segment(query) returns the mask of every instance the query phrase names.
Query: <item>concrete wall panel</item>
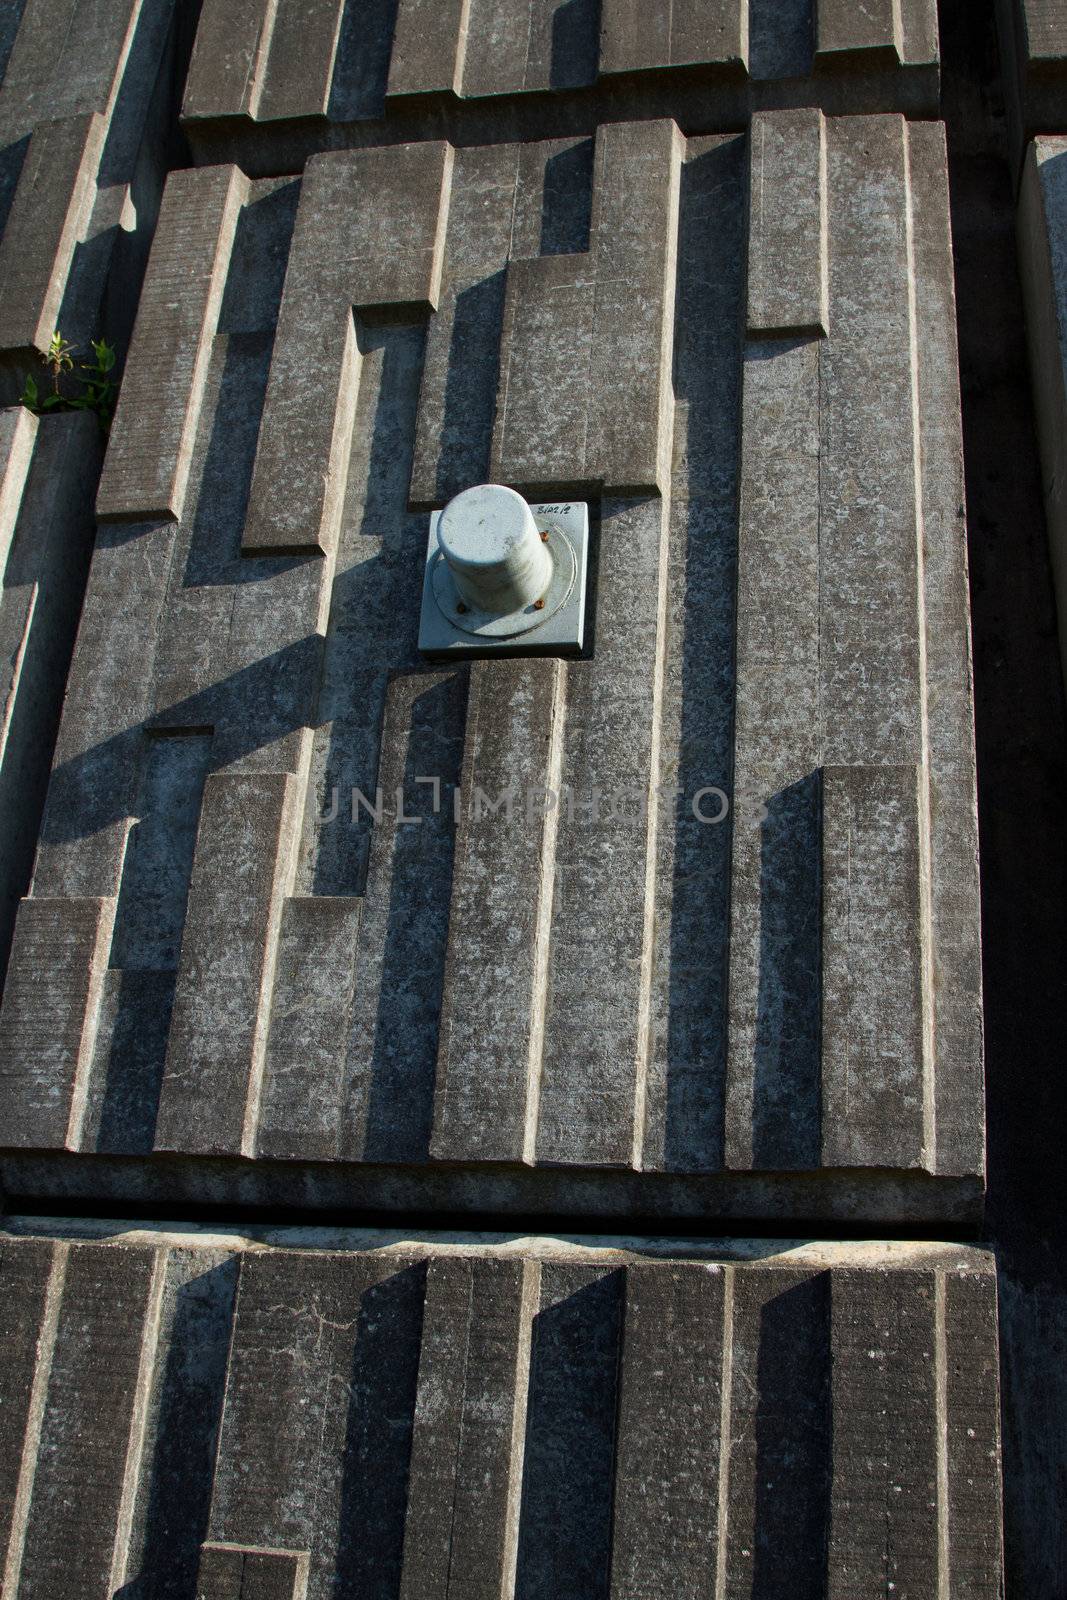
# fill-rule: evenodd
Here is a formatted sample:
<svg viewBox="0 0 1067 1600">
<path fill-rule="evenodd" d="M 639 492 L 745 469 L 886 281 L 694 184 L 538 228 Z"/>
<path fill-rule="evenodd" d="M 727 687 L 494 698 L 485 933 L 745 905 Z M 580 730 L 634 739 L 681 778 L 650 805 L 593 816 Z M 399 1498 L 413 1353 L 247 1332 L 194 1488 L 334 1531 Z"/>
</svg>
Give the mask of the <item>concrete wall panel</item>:
<svg viewBox="0 0 1067 1600">
<path fill-rule="evenodd" d="M 32 919 L 74 903 L 110 905 L 116 930 L 97 985 L 67 950 L 60 987 L 80 1019 L 77 1051 L 35 1055 L 33 1014 L 13 991 L 2 1034 L 10 1174 L 26 1181 L 19 1145 L 50 1152 L 75 1182 L 166 1184 L 151 1151 L 248 1161 L 264 1196 L 292 1180 L 328 1204 L 330 1161 L 383 1204 L 448 1193 L 461 1205 L 582 1203 L 610 1208 L 791 1205 L 763 1174 L 814 1174 L 811 1203 L 826 1214 L 965 1215 L 980 1197 L 983 1152 L 974 794 L 958 408 L 943 140 L 896 117 L 830 120 L 805 112 L 764 114 L 752 135 L 684 141 L 672 124 L 615 125 L 584 141 L 452 150 L 434 143 L 316 157 L 305 179 L 246 180 L 229 168 L 177 173 L 167 198 L 98 507 L 103 518 L 17 967 L 33 985 Z M 415 651 L 426 505 L 488 476 L 594 502 L 597 565 L 589 647 L 577 662 L 426 669 Z M 86 1109 L 49 1133 L 26 1110 L 31 1056 L 34 1093 Z M 125 1179 L 95 1156 L 140 1155 Z"/>
<path fill-rule="evenodd" d="M 13 1595 L 106 1594 L 196 1593 L 214 1600 L 321 1600 L 338 1590 L 408 1596 L 657 1597 L 673 1592 L 846 1595 L 877 1590 L 997 1596 L 999 1551 L 995 1278 L 987 1255 L 948 1246 L 808 1246 L 797 1250 L 610 1242 L 401 1242 L 396 1236 L 165 1234 L 84 1227 L 64 1237 L 25 1237 L 18 1226 L 0 1240 L 0 1283 L 31 1406 L 10 1418 L 14 1511 L 5 1569 Z M 973 1533 L 980 1525 L 983 1562 L 976 1565 Z"/>
</svg>

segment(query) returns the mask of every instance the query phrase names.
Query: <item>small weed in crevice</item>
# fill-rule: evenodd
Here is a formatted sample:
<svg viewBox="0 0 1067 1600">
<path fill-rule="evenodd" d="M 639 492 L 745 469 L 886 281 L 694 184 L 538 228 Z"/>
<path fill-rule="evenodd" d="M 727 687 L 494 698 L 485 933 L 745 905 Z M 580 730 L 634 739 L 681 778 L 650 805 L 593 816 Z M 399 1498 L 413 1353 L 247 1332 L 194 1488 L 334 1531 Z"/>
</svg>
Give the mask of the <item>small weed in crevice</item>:
<svg viewBox="0 0 1067 1600">
<path fill-rule="evenodd" d="M 110 430 L 118 386 L 111 375 L 116 361 L 115 348 L 104 339 L 91 341 L 94 360 L 75 364 L 76 348 L 62 337 L 60 330 L 56 329 L 42 361 L 52 373 L 52 391 L 42 395 L 35 379 L 27 375 L 20 403 L 38 415 L 59 411 L 83 410 L 93 412 L 106 434 Z M 78 392 L 68 392 L 72 383 L 81 386 Z"/>
</svg>

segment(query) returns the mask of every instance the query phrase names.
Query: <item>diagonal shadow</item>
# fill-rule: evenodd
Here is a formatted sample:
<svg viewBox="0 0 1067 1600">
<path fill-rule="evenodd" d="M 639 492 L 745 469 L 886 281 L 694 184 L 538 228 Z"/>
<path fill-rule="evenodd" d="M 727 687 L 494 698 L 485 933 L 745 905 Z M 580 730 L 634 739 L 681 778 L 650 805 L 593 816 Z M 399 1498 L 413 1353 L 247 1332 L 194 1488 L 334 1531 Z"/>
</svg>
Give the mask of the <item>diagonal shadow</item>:
<svg viewBox="0 0 1067 1600">
<path fill-rule="evenodd" d="M 760 942 L 752 1116 L 754 1164 L 770 1171 L 818 1167 L 821 1149 L 821 893 L 822 789 L 818 771 L 769 798 L 761 828 L 760 885 Z"/>
</svg>

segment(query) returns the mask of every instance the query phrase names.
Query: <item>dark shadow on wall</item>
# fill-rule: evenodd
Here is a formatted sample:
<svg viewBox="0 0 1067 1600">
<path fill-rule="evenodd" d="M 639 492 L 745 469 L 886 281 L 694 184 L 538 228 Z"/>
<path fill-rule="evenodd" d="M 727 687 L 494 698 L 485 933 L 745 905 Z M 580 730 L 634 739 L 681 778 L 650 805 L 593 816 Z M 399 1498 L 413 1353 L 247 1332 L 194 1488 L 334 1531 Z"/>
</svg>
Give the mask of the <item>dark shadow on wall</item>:
<svg viewBox="0 0 1067 1600">
<path fill-rule="evenodd" d="M 175 1308 L 159 1392 L 159 1409 L 151 1458 L 143 1484 L 143 1517 L 136 1520 L 148 1532 L 137 1575 L 116 1592 L 115 1600 L 191 1600 L 195 1594 L 201 1544 L 207 1535 L 215 1458 L 224 1401 L 231 1328 L 239 1265 L 234 1257 L 178 1286 L 174 1296 Z"/>
<path fill-rule="evenodd" d="M 749 70 L 752 80 L 770 80 L 806 77 L 811 71 L 814 52 L 814 7 L 817 0 L 749 0 Z"/>
<path fill-rule="evenodd" d="M 501 346 L 507 284 L 506 266 L 496 272 L 457 289 L 455 293 L 436 478 L 436 496 L 440 505 L 468 486 L 486 481 L 489 473 L 501 362 Z M 571 143 L 545 160 L 539 247 L 541 255 L 584 253 L 589 249 L 593 178 L 594 140 L 582 139 Z"/>
<path fill-rule="evenodd" d="M 31 135 L 27 134 L 22 137 L 4 145 L 0 152 L 0 237 L 5 228 L 31 142 Z"/>
<path fill-rule="evenodd" d="M 458 291 L 455 301 L 436 482 L 438 500 L 442 504 L 466 487 L 485 481 L 488 476 L 500 370 L 502 333 L 507 274 L 503 269 Z"/>
<path fill-rule="evenodd" d="M 102 1010 L 109 1023 L 100 1032 L 107 1045 L 107 1060 L 95 1064 L 86 1130 L 96 1129 L 95 1149 L 117 1153 L 148 1153 L 152 1150 L 202 796 L 212 750 L 209 735 L 148 739 L 145 749 L 136 821 L 128 837 Z"/>
<path fill-rule="evenodd" d="M 0 814 L 4 819 L 0 866 L 0 986 L 5 976 L 19 903 L 29 888 L 69 669 L 93 546 L 94 523 L 92 508 L 105 444 L 94 421 L 86 417 L 56 417 L 38 422 L 33 453 L 6 559 L 3 581 L 7 619 L 7 651 L 15 645 L 17 618 L 19 633 L 16 651 L 8 657 L 11 674 L 0 788 Z"/>
<path fill-rule="evenodd" d="M 248 504 L 270 364 L 272 338 L 263 334 L 232 334 L 228 340 L 220 384 L 217 415 L 204 459 L 203 473 L 190 535 L 183 587 L 194 588 L 254 583 L 301 564 L 307 557 L 282 556 L 241 558 L 240 543 Z"/>
<path fill-rule="evenodd" d="M 312 634 L 270 654 L 197 693 L 174 702 L 147 729 L 140 723 L 95 745 L 83 755 L 61 763 L 53 770 L 41 839 L 51 846 L 87 838 L 130 816 L 131 775 L 139 773 L 152 736 L 215 735 L 211 771 L 264 747 L 308 722 L 308 695 L 317 675 L 322 638 Z"/>
<path fill-rule="evenodd" d="M 1062 1600 L 1067 1591 L 1067 1252 L 1067 1168 L 1061 1147 L 1067 1100 L 1063 1060 L 1067 1005 L 1063 953 L 1067 945 L 1067 721 L 1017 260 L 1014 208 L 993 0 L 943 0 L 939 7 L 960 350 L 974 653 L 988 1127 L 986 1234 L 998 1257 L 1004 1469 L 1006 1593 L 1010 1600 Z"/>
<path fill-rule="evenodd" d="M 540 244 L 540 255 L 583 253 L 589 251 L 592 202 L 594 140 L 581 140 L 549 157 L 545 163 Z"/>
<path fill-rule="evenodd" d="M 408 514 L 407 503 L 425 339 L 424 324 L 370 324 L 358 318 L 357 331 L 363 362 L 363 383 L 370 384 L 372 371 L 378 375 L 372 417 L 363 415 L 363 384 L 354 437 L 370 436 L 369 456 L 351 465 L 318 697 L 317 726 L 329 729 L 320 815 L 329 813 L 330 790 L 338 788 L 339 821 L 318 830 L 312 848 L 310 891 L 318 895 L 363 895 L 372 825 L 361 805 L 352 819 L 352 790 L 359 790 L 373 803 L 379 772 L 379 754 L 387 687 L 393 672 L 423 670 L 417 650 L 418 609 L 410 601 L 420 593 L 426 541 L 426 516 Z"/>
<path fill-rule="evenodd" d="M 745 139 L 732 137 L 688 161 L 682 175 L 674 378 L 679 415 L 687 415 L 688 505 L 674 509 L 668 575 L 668 637 L 675 639 L 667 692 L 680 696 L 680 705 L 665 706 L 665 715 L 677 718 L 679 748 L 676 773 L 661 776 L 682 790 L 673 814 L 661 812 L 660 832 L 670 831 L 673 854 L 670 887 L 670 938 L 666 955 L 668 963 L 664 1162 L 668 1170 L 715 1170 L 722 1167 L 731 819 L 714 825 L 696 819 L 691 800 L 706 786 L 732 790 L 741 340 Z"/>
<path fill-rule="evenodd" d="M 26 4 L 26 0 L 6 0 L 0 11 L 0 83 L 6 73 L 8 63 Z"/>
<path fill-rule="evenodd" d="M 153 1149 L 177 977 L 176 969 L 157 971 L 110 969 L 105 978 L 99 1056 L 95 1059 L 83 1143 L 98 1152 L 112 1154 L 149 1154 Z"/>
<path fill-rule="evenodd" d="M 391 858 L 374 891 L 389 903 L 365 906 L 357 1018 L 349 1045 L 366 1098 L 359 1156 L 363 1159 L 424 1161 L 429 1153 L 440 1010 L 451 891 L 453 838 L 452 789 L 459 780 L 465 725 L 467 670 L 426 666 L 417 650 L 418 606 L 426 548 L 427 518 L 407 511 L 425 338 L 423 323 L 372 325 L 361 319 L 358 329 L 368 390 L 362 392 L 315 720 L 328 739 L 322 762 L 327 793 L 338 790 L 339 817 L 310 842 L 312 890 L 319 895 L 365 895 L 372 835 L 381 827 Z M 388 740 L 403 751 L 403 772 L 386 778 L 381 751 L 388 700 L 393 708 Z M 359 790 L 373 807 L 380 785 L 385 816 L 378 824 L 360 804 L 353 822 L 352 791 Z M 402 786 L 406 814 L 422 817 L 420 823 L 394 824 L 396 782 Z M 416 780 L 428 775 L 440 779 L 440 808 L 433 811 L 433 788 Z"/>
<path fill-rule="evenodd" d="M 462 669 L 433 682 L 413 700 L 403 782 L 406 813 L 423 820 L 395 827 L 387 919 L 372 1048 L 370 1083 L 362 1158 L 371 1161 L 426 1161 L 429 1156 L 437 1075 L 436 1068 L 450 911 L 455 834 L 450 793 L 460 782 L 465 733 L 468 674 Z M 415 781 L 422 774 L 441 778 L 442 806 L 434 815 L 432 789 Z"/>
<path fill-rule="evenodd" d="M 607 1600 L 609 1590 L 616 1409 L 624 1279 L 623 1271 L 609 1272 L 573 1289 L 574 1279 L 589 1276 L 570 1269 L 545 1267 L 542 1277 L 542 1308 L 534 1318 L 528 1402 L 515 1600 Z"/>
<path fill-rule="evenodd" d="M 761 1309 L 755 1430 L 756 1455 L 752 1594 L 762 1600 L 821 1600 L 826 1591 L 832 1469 L 832 1416 L 830 1322 L 831 1276 L 825 1271 L 769 1299 Z"/>
<path fill-rule="evenodd" d="M 822 794 L 821 775 L 816 772 L 770 797 L 761 826 L 760 887 L 760 946 L 753 1091 L 752 1138 L 754 1165 L 767 1171 L 818 1167 L 821 1149 L 821 904 Z M 758 823 L 740 815 L 735 826 L 754 826 Z"/>
<path fill-rule="evenodd" d="M 346 0 L 336 53 L 327 114 L 331 120 L 343 122 L 373 119 L 383 115 L 399 0 Z"/>
<path fill-rule="evenodd" d="M 139 796 L 145 807 L 133 831 L 120 885 L 116 940 L 106 981 L 85 1125 L 87 1147 L 116 1154 L 151 1150 L 166 1048 L 167 1017 L 173 997 L 180 929 L 184 920 L 203 782 L 206 775 L 308 723 L 321 654 L 321 639 L 314 634 L 169 707 L 150 733 L 141 724 L 127 729 L 53 769 L 41 841 L 52 847 L 83 841 L 128 819 Z"/>
<path fill-rule="evenodd" d="M 552 20 L 552 40 L 549 82 L 553 89 L 573 88 L 595 83 L 598 73 L 601 0 L 564 0 L 556 8 Z"/>
<path fill-rule="evenodd" d="M 348 1410 L 342 1470 L 337 1547 L 333 1569 L 333 1600 L 394 1600 L 399 1592 L 426 1282 L 425 1262 L 398 1272 L 364 1292 L 361 1299 L 348 1391 Z"/>
</svg>

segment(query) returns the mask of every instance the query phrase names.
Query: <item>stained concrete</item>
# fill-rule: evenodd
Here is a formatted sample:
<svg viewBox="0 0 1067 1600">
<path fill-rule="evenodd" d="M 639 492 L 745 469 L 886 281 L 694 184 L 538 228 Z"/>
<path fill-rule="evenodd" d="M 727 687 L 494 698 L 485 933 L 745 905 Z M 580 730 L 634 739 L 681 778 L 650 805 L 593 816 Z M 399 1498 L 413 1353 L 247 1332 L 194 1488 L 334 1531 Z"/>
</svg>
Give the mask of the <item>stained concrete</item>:
<svg viewBox="0 0 1067 1600">
<path fill-rule="evenodd" d="M 101 492 L 90 576 L 70 670 L 96 473 L 75 419 L 4 414 L 0 522 L 9 543 L 0 625 L 9 672 L 1 768 L 37 799 L 6 812 L 18 919 L 0 1023 L 3 1189 L 40 1213 L 78 1206 L 82 1224 L 24 1218 L 0 1242 L 6 1309 L 0 1508 L 12 1595 L 558 1595 L 1000 1594 L 1002 1560 L 996 1268 L 999 1272 L 1009 1593 L 1053 1598 L 1063 1587 L 1056 1156 L 1056 738 L 1063 721 L 1012 258 L 1009 147 L 988 117 L 1001 84 L 1055 136 L 1057 19 L 1037 3 L 1001 8 L 1010 50 L 1027 24 L 1025 66 L 991 62 L 992 5 L 731 0 L 666 8 L 566 0 L 179 3 L 22 0 L 0 20 L 2 357 L 10 381 L 51 329 L 134 334 Z M 415 639 L 428 510 L 488 475 L 590 507 L 592 584 L 582 658 L 426 667 Z M 966 501 L 975 581 L 987 997 L 981 988 Z M 987 1250 L 895 1240 L 981 1229 L 987 1169 L 982 1021 L 991 1029 Z M 123 1207 L 210 1221 L 171 1232 L 99 1222 Z M 481 814 L 510 779 L 561 804 Z M 730 820 L 709 827 L 688 801 L 729 794 Z M 552 1238 L 602 1216 L 627 1238 Z M 325 1212 L 366 1221 L 360 1233 L 307 1227 Z M 658 1239 L 757 1228 L 783 1239 Z M 1027 833 L 1031 806 L 1046 807 L 1040 860 Z M 275 1224 L 235 1232 L 239 1207 Z M 449 1230 L 512 1226 L 510 1241 Z M 388 1212 L 424 1230 L 375 1231 Z M 857 1239 L 789 1244 L 801 1230 Z"/>
<path fill-rule="evenodd" d="M 465 1205 L 627 1211 L 636 1192 L 651 1211 L 780 1212 L 768 1173 L 808 1174 L 806 1215 L 973 1219 L 982 1196 L 983 1126 L 975 812 L 958 402 L 943 133 L 893 116 L 831 119 L 766 112 L 753 133 L 685 141 L 673 121 L 608 125 L 593 143 L 459 148 L 434 141 L 313 157 L 302 180 L 249 180 L 233 167 L 180 170 L 169 181 L 97 504 L 101 529 L 1 1043 L 9 1181 L 22 1191 L 86 1153 L 147 1160 L 135 1188 L 158 1193 L 152 1154 L 253 1162 L 339 1163 L 366 1203 L 394 1204 L 438 1179 Z M 426 504 L 485 477 L 593 500 L 598 530 L 589 647 L 535 703 L 517 749 L 506 663 L 427 672 L 416 650 Z M 293 921 L 320 895 L 362 903 L 331 942 L 330 1027 L 292 1033 Z M 467 794 L 521 788 L 517 812 L 490 815 L 477 876 L 508 884 L 495 937 L 465 929 L 473 840 L 455 831 Z M 130 829 L 166 830 L 177 805 L 185 845 L 153 887 Z M 43 1039 L 34 1019 L 44 916 L 65 950 Z M 181 938 L 153 965 L 121 928 L 150 921 L 144 896 Z M 313 1203 L 332 1204 L 333 1179 L 320 1168 L 276 1174 L 265 1164 L 260 1196 L 295 1182 Z M 534 825 L 532 792 L 548 787 L 555 813 L 527 876 L 518 867 Z M 693 801 L 718 790 L 736 803 L 721 827 L 696 818 Z M 771 309 L 755 251 L 795 294 Z M 23 1109 L 44 1097 L 58 1109 L 50 1132 Z M 797 138 L 806 157 L 796 170 L 772 154 Z M 768 221 L 787 212 L 803 197 L 789 238 Z M 169 764 L 146 820 L 144 784 Z M 122 1169 L 100 1166 L 110 1194 Z"/>
<path fill-rule="evenodd" d="M 23 0 L 0 78 L 0 278 L 5 287 L 0 315 L 0 394 L 8 404 L 16 399 L 27 371 L 34 371 L 57 326 L 85 359 L 91 339 L 107 338 L 124 355 L 168 167 L 176 152 L 173 127 L 177 87 L 188 57 L 189 8 L 184 0 L 102 0 L 90 6 L 83 0 Z"/>
<path fill-rule="evenodd" d="M 768 1245 L 618 1240 L 404 1239 L 403 1235 L 233 1234 L 40 1227 L 16 1220 L 0 1238 L 0 1284 L 10 1393 L 3 1460 L 14 1494 L 0 1503 L 19 1593 L 186 1594 L 320 1599 L 344 1589 L 386 1596 L 640 1597 L 703 1592 L 717 1579 L 727 1593 L 831 1595 L 845 1574 L 855 1593 L 999 1595 L 999 1493 L 995 1279 L 988 1255 L 948 1245 L 777 1249 Z"/>
</svg>

